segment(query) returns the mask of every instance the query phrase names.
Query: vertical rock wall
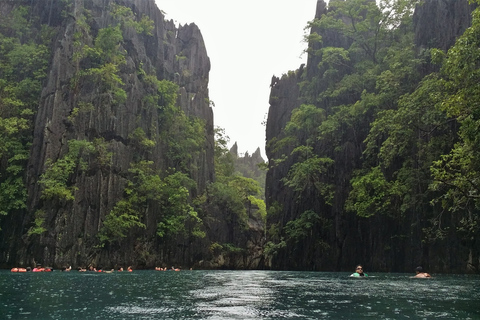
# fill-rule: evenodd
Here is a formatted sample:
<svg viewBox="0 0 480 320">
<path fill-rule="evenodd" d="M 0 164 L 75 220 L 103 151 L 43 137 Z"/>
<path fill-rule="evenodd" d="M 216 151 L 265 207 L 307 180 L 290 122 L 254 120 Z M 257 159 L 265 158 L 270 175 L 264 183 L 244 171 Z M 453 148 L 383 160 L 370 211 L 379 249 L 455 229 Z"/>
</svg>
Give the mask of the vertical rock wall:
<svg viewBox="0 0 480 320">
<path fill-rule="evenodd" d="M 423 1 L 417 5 L 414 17 L 415 33 L 415 45 L 419 48 L 437 48 L 445 50 L 453 46 L 458 36 L 462 34 L 471 24 L 471 15 L 474 5 L 469 5 L 467 1 L 435 0 L 437 1 Z"/>
</svg>

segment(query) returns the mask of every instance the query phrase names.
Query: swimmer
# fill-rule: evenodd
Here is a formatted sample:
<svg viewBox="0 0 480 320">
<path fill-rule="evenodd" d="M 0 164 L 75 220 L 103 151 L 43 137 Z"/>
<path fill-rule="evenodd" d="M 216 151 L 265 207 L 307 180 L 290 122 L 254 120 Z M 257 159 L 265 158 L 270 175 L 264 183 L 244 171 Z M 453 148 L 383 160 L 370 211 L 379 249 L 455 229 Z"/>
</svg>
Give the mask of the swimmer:
<svg viewBox="0 0 480 320">
<path fill-rule="evenodd" d="M 368 277 L 368 275 L 367 274 L 363 272 L 363 266 L 361 265 L 357 265 L 355 269 L 355 272 L 349 276 L 352 277 Z"/>
<path fill-rule="evenodd" d="M 413 278 L 431 278 L 431 275 L 425 272 L 423 272 L 423 268 L 420 266 L 418 266 L 415 270 L 416 274 Z"/>
<path fill-rule="evenodd" d="M 32 272 L 41 272 L 45 271 L 45 269 L 41 267 L 41 264 L 37 264 L 35 268 L 33 268 Z"/>
</svg>

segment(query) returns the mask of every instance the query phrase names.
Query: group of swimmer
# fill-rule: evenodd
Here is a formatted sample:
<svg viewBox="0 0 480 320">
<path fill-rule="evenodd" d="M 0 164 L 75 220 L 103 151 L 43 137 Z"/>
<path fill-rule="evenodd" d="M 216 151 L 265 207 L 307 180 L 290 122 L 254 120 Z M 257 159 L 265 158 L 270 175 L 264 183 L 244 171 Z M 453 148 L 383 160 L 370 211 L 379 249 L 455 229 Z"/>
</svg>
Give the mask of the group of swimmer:
<svg viewBox="0 0 480 320">
<path fill-rule="evenodd" d="M 47 267 L 42 267 L 39 263 L 35 268 L 27 267 L 28 268 L 15 267 L 11 269 L 11 272 L 49 272 L 53 271 L 53 268 Z M 77 270 L 79 272 L 96 272 L 111 273 L 115 272 L 114 268 L 109 269 L 97 268 L 91 265 L 87 268 L 83 267 L 78 267 Z M 181 271 L 181 269 L 173 266 L 171 268 L 163 267 L 155 267 L 155 271 Z M 60 270 L 64 272 L 68 272 L 72 270 L 71 266 L 67 267 L 65 266 Z M 123 272 L 124 268 L 119 266 L 116 271 L 117 272 Z M 130 265 L 126 270 L 127 271 L 132 273 L 133 269 Z M 189 269 L 192 270 L 192 268 Z"/>
<path fill-rule="evenodd" d="M 15 267 L 11 269 L 11 272 L 49 272 L 53 271 L 53 268 L 49 267 L 43 267 L 39 264 L 37 264 L 35 268 L 27 267 L 28 268 L 19 267 Z M 113 269 L 104 270 L 103 268 L 97 268 L 91 265 L 88 268 L 80 267 L 77 268 L 77 271 L 82 272 L 94 272 L 113 273 L 115 269 L 111 268 Z M 67 272 L 68 272 L 72 270 L 71 266 L 67 267 L 63 267 L 60 271 Z M 127 269 L 128 272 L 132 272 L 134 270 L 133 269 L 130 265 Z M 118 267 L 117 272 L 121 272 L 124 271 L 123 267 Z"/>
<path fill-rule="evenodd" d="M 54 270 L 50 267 L 43 267 L 39 264 L 37 264 L 33 269 L 30 267 L 25 268 L 21 267 L 15 267 L 11 269 L 11 272 L 21 272 L 19 273 L 28 272 L 50 272 Z"/>
<path fill-rule="evenodd" d="M 174 271 L 178 271 L 182 270 L 179 268 L 175 268 L 173 265 L 169 270 L 167 267 L 161 268 L 163 267 L 155 267 L 155 271 L 169 271 L 167 270 Z"/>
<path fill-rule="evenodd" d="M 356 266 L 355 270 L 356 271 L 349 276 L 351 277 L 368 277 L 368 274 L 364 273 L 363 268 L 363 266 L 359 264 L 359 265 Z M 416 275 L 411 278 L 431 278 L 431 275 L 425 272 L 423 272 L 423 268 L 420 266 L 419 266 L 415 269 Z"/>
<path fill-rule="evenodd" d="M 113 268 L 109 269 L 97 268 L 91 265 L 87 268 L 89 269 L 81 267 L 77 268 L 77 271 L 82 272 L 96 272 L 111 273 L 115 272 L 115 269 Z M 123 272 L 124 270 L 124 268 L 122 267 L 118 267 L 116 271 L 119 272 Z M 130 265 L 127 269 L 128 272 L 133 272 L 133 269 Z M 70 271 L 71 269 L 71 267 L 70 266 L 70 270 L 62 270 L 65 271 Z"/>
</svg>

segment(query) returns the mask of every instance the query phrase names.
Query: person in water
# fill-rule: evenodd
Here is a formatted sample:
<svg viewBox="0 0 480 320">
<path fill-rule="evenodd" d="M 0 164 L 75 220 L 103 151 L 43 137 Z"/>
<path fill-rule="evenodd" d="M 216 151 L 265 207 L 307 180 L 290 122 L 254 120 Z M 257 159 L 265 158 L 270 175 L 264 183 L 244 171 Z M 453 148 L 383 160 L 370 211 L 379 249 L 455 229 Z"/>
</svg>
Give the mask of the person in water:
<svg viewBox="0 0 480 320">
<path fill-rule="evenodd" d="M 41 264 L 37 264 L 35 268 L 33 268 L 32 272 L 44 272 L 45 270 L 46 269 L 42 268 Z"/>
<path fill-rule="evenodd" d="M 423 268 L 420 266 L 419 266 L 415 269 L 416 275 L 415 274 L 414 278 L 431 278 L 431 275 L 425 272 L 423 272 Z"/>
<path fill-rule="evenodd" d="M 368 275 L 367 274 L 363 272 L 363 266 L 361 265 L 357 265 L 355 269 L 355 272 L 349 276 L 354 277 L 368 277 Z"/>
</svg>

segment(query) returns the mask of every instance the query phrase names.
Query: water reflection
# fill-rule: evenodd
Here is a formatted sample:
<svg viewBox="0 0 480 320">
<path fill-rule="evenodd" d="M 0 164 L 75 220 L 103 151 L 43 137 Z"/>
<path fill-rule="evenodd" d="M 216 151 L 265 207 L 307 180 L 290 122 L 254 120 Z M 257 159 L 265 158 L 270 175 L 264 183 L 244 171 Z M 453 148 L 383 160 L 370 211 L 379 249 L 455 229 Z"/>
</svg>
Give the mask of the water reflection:
<svg viewBox="0 0 480 320">
<path fill-rule="evenodd" d="M 224 272 L 217 274 L 208 274 L 205 279 L 209 286 L 198 289 L 191 290 L 190 293 L 196 302 L 196 306 L 200 313 L 204 315 L 206 319 L 214 319 L 223 317 L 233 319 L 249 319 L 262 318 L 262 309 L 269 309 L 274 303 L 274 291 L 270 287 L 265 285 L 270 278 L 270 274 L 263 272 L 251 272 Z"/>
<path fill-rule="evenodd" d="M 222 319 L 394 319 L 402 318 L 419 319 L 441 318 L 446 319 L 480 319 L 480 312 L 476 309 L 480 298 L 480 276 L 468 276 L 437 275 L 434 279 L 411 279 L 409 274 L 380 274 L 364 279 L 351 279 L 344 273 L 250 271 L 183 271 L 179 272 L 139 271 L 108 274 L 63 272 L 15 274 L 5 271 L 0 271 L 0 315 L 6 319 Z"/>
</svg>

